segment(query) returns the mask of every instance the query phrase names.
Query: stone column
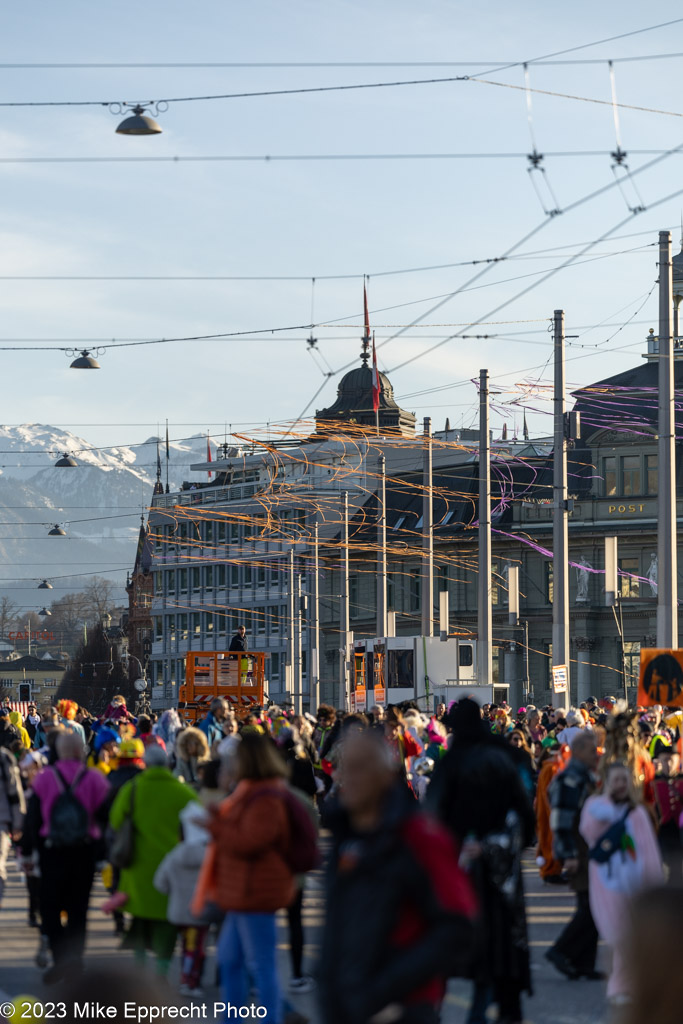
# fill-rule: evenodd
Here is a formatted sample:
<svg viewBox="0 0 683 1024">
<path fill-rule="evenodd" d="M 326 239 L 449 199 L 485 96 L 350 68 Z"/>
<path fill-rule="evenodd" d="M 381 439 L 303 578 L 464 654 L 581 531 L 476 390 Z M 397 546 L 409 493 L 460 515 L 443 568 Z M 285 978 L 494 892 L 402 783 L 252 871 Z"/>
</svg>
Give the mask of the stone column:
<svg viewBox="0 0 683 1024">
<path fill-rule="evenodd" d="M 576 636 L 574 640 L 577 656 L 577 704 L 584 702 L 591 694 L 591 680 L 593 673 L 591 672 L 592 652 L 597 648 L 597 639 L 585 636 Z"/>
</svg>

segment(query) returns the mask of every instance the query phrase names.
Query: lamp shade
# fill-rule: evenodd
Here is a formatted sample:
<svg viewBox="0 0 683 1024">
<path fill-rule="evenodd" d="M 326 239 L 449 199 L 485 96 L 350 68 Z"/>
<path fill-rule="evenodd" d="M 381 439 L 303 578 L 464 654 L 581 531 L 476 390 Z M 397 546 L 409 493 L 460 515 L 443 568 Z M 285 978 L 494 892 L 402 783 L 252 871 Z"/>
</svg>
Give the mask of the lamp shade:
<svg viewBox="0 0 683 1024">
<path fill-rule="evenodd" d="M 43 580 L 38 585 L 38 589 L 53 589 L 53 585 L 48 581 L 47 580 Z"/>
<path fill-rule="evenodd" d="M 63 456 L 55 463 L 55 467 L 60 468 L 71 468 L 79 466 L 75 459 L 66 453 L 63 453 Z"/>
<path fill-rule="evenodd" d="M 72 361 L 69 368 L 82 369 L 99 369 L 100 365 L 94 357 L 86 350 L 82 350 L 81 355 Z"/>
<path fill-rule="evenodd" d="M 48 531 L 48 536 L 66 536 L 66 531 L 60 526 L 57 523 L 53 528 Z"/>
<path fill-rule="evenodd" d="M 153 135 L 162 133 L 162 129 L 155 120 L 145 113 L 145 109 L 139 105 L 133 107 L 133 113 L 122 121 L 116 129 L 116 133 L 120 134 L 137 136 L 148 135 Z"/>
<path fill-rule="evenodd" d="M 42 617 L 46 617 L 52 615 L 51 611 L 45 607 L 43 607 L 39 612 L 38 614 Z"/>
</svg>

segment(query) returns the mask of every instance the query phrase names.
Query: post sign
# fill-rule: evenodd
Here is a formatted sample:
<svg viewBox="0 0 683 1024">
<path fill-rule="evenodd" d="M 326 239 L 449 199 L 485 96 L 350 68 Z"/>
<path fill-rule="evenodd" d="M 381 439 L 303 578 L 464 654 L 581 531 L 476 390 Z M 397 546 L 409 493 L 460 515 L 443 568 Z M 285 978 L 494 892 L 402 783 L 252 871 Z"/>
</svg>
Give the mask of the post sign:
<svg viewBox="0 0 683 1024">
<path fill-rule="evenodd" d="M 637 702 L 642 705 L 652 705 L 656 704 L 683 707 L 683 650 L 672 650 L 652 648 L 641 648 L 641 655 L 639 684 Z"/>
<path fill-rule="evenodd" d="M 553 693 L 566 693 L 568 688 L 568 669 L 566 665 L 552 666 L 552 673 Z"/>
</svg>

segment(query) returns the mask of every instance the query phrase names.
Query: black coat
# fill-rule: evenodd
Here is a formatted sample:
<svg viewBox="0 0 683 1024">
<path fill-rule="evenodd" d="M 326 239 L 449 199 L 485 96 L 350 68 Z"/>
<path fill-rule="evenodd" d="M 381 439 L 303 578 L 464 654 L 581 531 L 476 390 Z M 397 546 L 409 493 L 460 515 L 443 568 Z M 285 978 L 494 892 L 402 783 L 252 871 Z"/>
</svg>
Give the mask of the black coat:
<svg viewBox="0 0 683 1024">
<path fill-rule="evenodd" d="M 232 638 L 229 647 L 229 651 L 247 651 L 247 645 L 246 636 L 242 637 L 238 632 Z"/>
<path fill-rule="evenodd" d="M 326 914 L 319 971 L 319 987 L 323 1024 L 366 1024 L 372 1016 L 392 1002 L 410 1006 L 410 996 L 431 981 L 456 973 L 460 959 L 465 957 L 473 932 L 469 916 L 446 905 L 445 889 L 461 886 L 465 904 L 471 895 L 458 868 L 454 850 L 448 845 L 445 857 L 443 844 L 429 829 L 439 829 L 435 822 L 431 827 L 403 786 L 397 786 L 388 800 L 380 827 L 371 834 L 355 835 L 342 808 L 327 806 L 326 823 L 333 831 L 333 847 L 328 864 Z M 405 946 L 395 940 L 405 912 L 415 915 L 416 936 Z M 411 1008 L 401 1020 L 407 1023 L 424 1019 L 419 1009 Z"/>
<path fill-rule="evenodd" d="M 469 835 L 481 841 L 507 831 L 506 819 L 509 811 L 515 811 L 521 830 L 519 848 L 533 842 L 535 821 L 532 807 L 509 751 L 503 741 L 490 735 L 477 742 L 465 742 L 451 748 L 437 764 L 427 795 L 428 804 L 461 844 Z M 512 982 L 522 990 L 531 991 L 531 985 L 524 896 L 519 858 L 513 872 L 512 892 L 506 895 L 495 876 L 501 865 L 495 863 L 495 848 L 490 858 L 483 856 L 472 863 L 472 878 L 480 900 L 483 924 L 474 976 L 481 983 Z"/>
</svg>

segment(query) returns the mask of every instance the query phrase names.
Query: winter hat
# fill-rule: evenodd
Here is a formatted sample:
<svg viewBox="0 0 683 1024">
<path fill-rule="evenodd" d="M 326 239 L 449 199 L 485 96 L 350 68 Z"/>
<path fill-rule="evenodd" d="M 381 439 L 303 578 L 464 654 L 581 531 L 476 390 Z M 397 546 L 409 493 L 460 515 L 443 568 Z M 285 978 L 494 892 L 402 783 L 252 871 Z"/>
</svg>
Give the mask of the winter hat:
<svg viewBox="0 0 683 1024">
<path fill-rule="evenodd" d="M 97 733 L 95 737 L 94 744 L 95 751 L 99 752 L 105 744 L 112 742 L 119 743 L 120 739 L 119 734 L 112 729 L 107 727 L 102 727 Z"/>
<path fill-rule="evenodd" d="M 57 704 L 57 711 L 60 716 L 70 721 L 74 720 L 76 714 L 78 710 L 78 705 L 76 702 L 66 699 L 60 699 Z"/>
<path fill-rule="evenodd" d="M 125 759 L 128 760 L 140 760 L 144 759 L 145 747 L 141 739 L 126 739 L 121 744 L 119 748 L 119 760 Z"/>
<path fill-rule="evenodd" d="M 208 815 L 203 806 L 198 801 L 190 801 L 182 810 L 179 815 L 183 831 L 184 842 L 193 845 L 206 845 L 209 840 L 209 834 L 207 829 L 208 821 Z"/>
</svg>

